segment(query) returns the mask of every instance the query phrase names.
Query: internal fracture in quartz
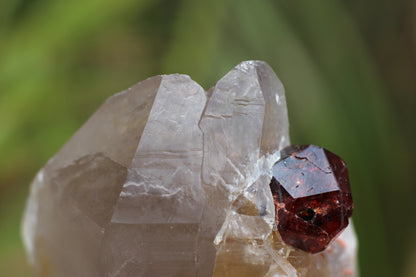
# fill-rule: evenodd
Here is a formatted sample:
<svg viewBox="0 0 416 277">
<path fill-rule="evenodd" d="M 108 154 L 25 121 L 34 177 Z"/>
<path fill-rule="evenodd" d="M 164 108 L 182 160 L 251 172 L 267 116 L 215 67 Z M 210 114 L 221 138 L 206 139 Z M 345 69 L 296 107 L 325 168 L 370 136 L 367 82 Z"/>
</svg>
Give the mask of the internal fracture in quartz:
<svg viewBox="0 0 416 277">
<path fill-rule="evenodd" d="M 269 185 L 272 179 L 274 165 L 279 157 L 279 151 L 290 144 L 285 96 L 282 84 L 268 65 L 259 61 L 248 61 L 240 63 L 207 92 L 185 75 L 175 74 L 152 77 L 108 99 L 52 159 L 40 171 L 32 184 L 23 222 L 23 237 L 29 258 L 38 276 L 289 276 L 354 276 L 356 241 L 351 225 L 322 253 L 314 255 L 293 248 L 285 243 L 275 221 L 275 204 Z"/>
</svg>

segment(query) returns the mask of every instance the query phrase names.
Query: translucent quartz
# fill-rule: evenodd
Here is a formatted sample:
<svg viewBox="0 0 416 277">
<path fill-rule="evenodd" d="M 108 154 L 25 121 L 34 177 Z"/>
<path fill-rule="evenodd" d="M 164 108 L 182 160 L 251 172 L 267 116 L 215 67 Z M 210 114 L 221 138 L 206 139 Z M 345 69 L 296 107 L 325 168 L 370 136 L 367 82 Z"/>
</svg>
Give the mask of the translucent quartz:
<svg viewBox="0 0 416 277">
<path fill-rule="evenodd" d="M 276 229 L 273 199 L 269 186 L 273 165 L 279 157 L 279 150 L 290 144 L 285 96 L 282 84 L 268 65 L 259 61 L 247 61 L 240 64 L 223 77 L 213 88 L 206 92 L 186 75 L 165 75 L 152 77 L 108 99 L 53 158 L 40 171 L 32 184 L 23 223 L 23 239 L 30 259 L 38 276 L 291 276 L 355 276 L 355 262 L 356 240 L 351 226 L 326 250 L 318 254 L 309 254 L 286 245 L 282 241 Z"/>
</svg>

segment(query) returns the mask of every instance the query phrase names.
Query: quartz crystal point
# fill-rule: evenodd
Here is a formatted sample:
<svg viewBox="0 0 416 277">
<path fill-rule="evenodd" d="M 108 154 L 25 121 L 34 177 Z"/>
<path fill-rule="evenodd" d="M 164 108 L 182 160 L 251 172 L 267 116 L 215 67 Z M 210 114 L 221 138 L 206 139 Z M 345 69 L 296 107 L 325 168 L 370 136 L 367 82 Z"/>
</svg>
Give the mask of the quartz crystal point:
<svg viewBox="0 0 416 277">
<path fill-rule="evenodd" d="M 356 276 L 355 264 L 356 240 L 351 224 L 323 253 L 311 254 L 293 248 L 283 242 L 276 228 L 273 198 L 269 185 L 272 177 L 272 166 L 279 158 L 279 151 L 290 144 L 285 96 L 282 84 L 268 65 L 259 61 L 247 61 L 240 64 L 223 77 L 213 88 L 206 92 L 186 75 L 163 75 L 150 78 L 108 99 L 53 158 L 40 170 L 32 184 L 23 222 L 23 238 L 29 259 L 33 265 L 37 276 L 217 276 Z"/>
</svg>

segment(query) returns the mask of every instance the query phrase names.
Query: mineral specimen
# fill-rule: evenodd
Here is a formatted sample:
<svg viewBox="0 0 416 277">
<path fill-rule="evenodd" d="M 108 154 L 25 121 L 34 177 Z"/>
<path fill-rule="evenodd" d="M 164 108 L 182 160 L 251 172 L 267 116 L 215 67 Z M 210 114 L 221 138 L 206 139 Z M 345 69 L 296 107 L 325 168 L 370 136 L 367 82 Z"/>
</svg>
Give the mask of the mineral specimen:
<svg viewBox="0 0 416 277">
<path fill-rule="evenodd" d="M 287 110 L 283 86 L 268 65 L 259 61 L 248 61 L 240 64 L 227 74 L 211 89 L 206 92 L 186 75 L 175 74 L 152 77 L 108 99 L 52 159 L 40 170 L 32 184 L 23 222 L 23 237 L 29 258 L 38 276 L 240 276 L 355 276 L 356 239 L 351 225 L 324 251 L 318 254 L 310 254 L 287 245 L 282 240 L 275 223 L 275 208 L 269 184 L 273 175 L 272 167 L 279 158 L 280 150 L 289 145 Z"/>
<path fill-rule="evenodd" d="M 325 149 L 312 145 L 305 145 L 301 146 L 289 146 L 281 151 L 281 159 L 273 167 L 273 177 L 270 185 L 275 202 L 277 228 L 284 242 L 308 252 L 315 253 L 324 250 L 328 245 L 348 224 L 348 218 L 352 216 L 353 205 L 346 164 L 342 159 Z"/>
</svg>

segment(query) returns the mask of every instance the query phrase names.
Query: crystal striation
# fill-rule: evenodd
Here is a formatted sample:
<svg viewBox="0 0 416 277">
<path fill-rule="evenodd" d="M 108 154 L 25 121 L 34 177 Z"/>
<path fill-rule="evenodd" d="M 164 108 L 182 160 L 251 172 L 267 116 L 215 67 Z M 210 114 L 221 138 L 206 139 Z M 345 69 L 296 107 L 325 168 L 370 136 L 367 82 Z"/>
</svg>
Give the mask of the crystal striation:
<svg viewBox="0 0 416 277">
<path fill-rule="evenodd" d="M 315 253 L 324 250 L 329 244 L 348 224 L 348 219 L 352 216 L 353 205 L 346 163 L 340 158 L 326 149 L 312 145 L 304 145 L 302 146 L 289 146 L 281 151 L 281 158 L 273 167 L 273 177 L 270 185 L 275 203 L 277 228 L 284 242 L 310 253 Z"/>
<path fill-rule="evenodd" d="M 28 256 L 38 276 L 218 276 L 354 276 L 356 243 L 351 224 L 324 252 L 314 255 L 295 249 L 283 242 L 276 225 L 274 200 L 270 187 L 273 166 L 279 158 L 279 151 L 290 144 L 285 96 L 282 84 L 268 65 L 259 61 L 247 61 L 238 65 L 207 91 L 185 75 L 175 74 L 152 77 L 108 99 L 48 163 L 40 170 L 32 184 L 23 222 L 23 237 Z"/>
</svg>

